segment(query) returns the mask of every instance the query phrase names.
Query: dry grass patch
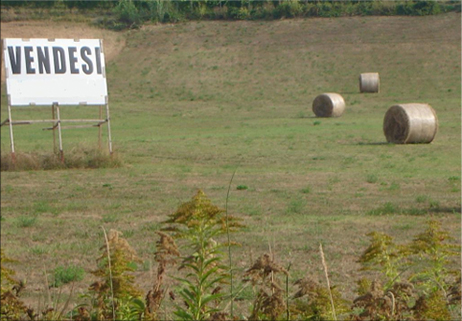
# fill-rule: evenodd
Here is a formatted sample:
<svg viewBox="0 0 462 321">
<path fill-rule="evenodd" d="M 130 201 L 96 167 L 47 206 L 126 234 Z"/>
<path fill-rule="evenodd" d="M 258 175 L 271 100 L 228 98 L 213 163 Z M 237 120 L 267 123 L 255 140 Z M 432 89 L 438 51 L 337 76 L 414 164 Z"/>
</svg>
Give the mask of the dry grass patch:
<svg viewBox="0 0 462 321">
<path fill-rule="evenodd" d="M 121 167 L 123 163 L 119 156 L 115 154 L 110 155 L 98 149 L 93 149 L 79 146 L 72 149 L 64 155 L 64 159 L 63 161 L 59 153 L 29 152 L 16 152 L 14 156 L 10 153 L 3 152 L 1 155 L 1 171 L 18 171 L 41 170 L 69 169 L 74 168 L 110 168 Z"/>
</svg>

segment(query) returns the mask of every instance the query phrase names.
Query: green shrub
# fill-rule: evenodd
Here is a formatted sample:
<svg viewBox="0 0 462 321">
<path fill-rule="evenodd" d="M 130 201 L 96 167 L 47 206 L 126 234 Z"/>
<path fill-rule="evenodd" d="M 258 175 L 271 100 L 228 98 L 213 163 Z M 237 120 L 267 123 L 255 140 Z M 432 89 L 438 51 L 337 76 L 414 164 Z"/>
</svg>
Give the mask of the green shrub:
<svg viewBox="0 0 462 321">
<path fill-rule="evenodd" d="M 28 216 L 19 216 L 17 219 L 17 223 L 19 227 L 25 227 L 23 228 L 31 227 L 36 224 L 37 220 L 37 215 L 30 215 Z"/>
<path fill-rule="evenodd" d="M 131 28 L 135 28 L 140 26 L 142 21 L 141 15 L 138 9 L 132 0 L 120 0 L 117 5 L 114 9 L 114 11 L 118 16 L 118 20 L 126 26 Z"/>
<path fill-rule="evenodd" d="M 367 214 L 370 215 L 385 215 L 398 213 L 400 211 L 399 208 L 398 208 L 390 202 L 387 202 L 380 207 L 376 209 L 368 211 Z"/>
<path fill-rule="evenodd" d="M 58 266 L 54 271 L 53 274 L 53 281 L 51 285 L 54 287 L 60 287 L 61 285 L 69 283 L 83 280 L 85 273 L 84 269 L 81 267 L 73 265 L 70 265 L 66 267 L 62 266 Z"/>
</svg>

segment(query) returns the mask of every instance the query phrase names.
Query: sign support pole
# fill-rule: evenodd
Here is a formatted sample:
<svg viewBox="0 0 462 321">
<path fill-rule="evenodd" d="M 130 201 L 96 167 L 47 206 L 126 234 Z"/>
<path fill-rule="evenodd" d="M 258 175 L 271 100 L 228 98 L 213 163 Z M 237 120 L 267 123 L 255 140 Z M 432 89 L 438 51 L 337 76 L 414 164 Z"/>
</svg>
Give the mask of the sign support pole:
<svg viewBox="0 0 462 321">
<path fill-rule="evenodd" d="M 15 158 L 16 160 L 15 153 L 14 139 L 13 132 L 13 126 L 12 119 L 11 106 L 8 102 L 8 113 L 9 131 L 10 135 L 11 153 L 13 165 L 15 162 Z"/>
<path fill-rule="evenodd" d="M 59 105 L 58 103 L 54 103 L 54 106 L 56 106 L 57 118 L 58 135 L 59 141 L 59 148 L 61 160 L 62 163 L 64 163 L 64 157 L 62 140 L 61 125 L 60 112 Z"/>
<path fill-rule="evenodd" d="M 108 142 L 109 152 L 111 156 L 113 152 L 112 149 L 112 140 L 111 135 L 110 120 L 109 109 L 109 105 L 107 101 L 107 95 L 106 98 L 106 118 L 108 130 Z"/>
<path fill-rule="evenodd" d="M 102 146 L 102 132 L 101 123 L 99 123 L 98 126 L 98 147 L 101 152 Z M 100 105 L 99 108 L 99 119 L 102 119 L 102 105 Z"/>
<path fill-rule="evenodd" d="M 53 123 L 52 127 L 53 133 L 53 152 L 56 153 L 56 135 L 55 131 L 56 127 L 56 123 L 53 121 L 56 119 L 55 116 L 55 103 L 53 103 L 52 106 L 52 117 Z"/>
</svg>

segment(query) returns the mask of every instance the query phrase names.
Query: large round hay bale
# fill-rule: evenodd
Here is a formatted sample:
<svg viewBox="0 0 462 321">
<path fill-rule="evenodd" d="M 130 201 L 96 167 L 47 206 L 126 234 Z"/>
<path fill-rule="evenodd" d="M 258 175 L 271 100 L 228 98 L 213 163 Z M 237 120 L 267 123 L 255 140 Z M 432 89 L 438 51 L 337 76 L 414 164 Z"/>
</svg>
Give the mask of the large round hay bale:
<svg viewBox="0 0 462 321">
<path fill-rule="evenodd" d="M 313 111 L 317 117 L 338 117 L 342 115 L 345 109 L 345 102 L 342 96 L 336 93 L 324 93 L 317 96 L 314 100 L 312 106 Z"/>
<path fill-rule="evenodd" d="M 377 73 L 362 73 L 359 78 L 359 82 L 360 90 L 361 93 L 378 93 L 380 88 L 380 81 L 379 74 Z"/>
<path fill-rule="evenodd" d="M 434 110 L 430 105 L 421 103 L 411 103 L 407 104 L 401 104 L 390 107 L 386 113 L 384 119 L 383 127 L 384 133 L 388 142 L 400 144 L 413 143 L 430 143 L 434 138 L 438 129 L 438 121 L 437 116 Z"/>
</svg>

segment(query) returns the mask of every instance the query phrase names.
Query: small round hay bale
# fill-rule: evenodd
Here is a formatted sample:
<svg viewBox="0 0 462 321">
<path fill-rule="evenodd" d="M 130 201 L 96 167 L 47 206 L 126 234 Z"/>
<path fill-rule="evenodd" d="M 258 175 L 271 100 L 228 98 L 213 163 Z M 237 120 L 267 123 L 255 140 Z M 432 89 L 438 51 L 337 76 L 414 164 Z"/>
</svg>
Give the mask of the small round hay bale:
<svg viewBox="0 0 462 321">
<path fill-rule="evenodd" d="M 378 93 L 379 91 L 380 85 L 380 81 L 379 74 L 377 73 L 362 73 L 359 78 L 359 82 L 360 90 L 361 93 Z"/>
<path fill-rule="evenodd" d="M 324 93 L 317 96 L 314 100 L 312 106 L 313 111 L 317 117 L 338 117 L 342 115 L 345 109 L 345 102 L 342 96 L 336 93 Z"/>
<path fill-rule="evenodd" d="M 407 104 L 401 104 L 390 107 L 386 113 L 384 119 L 383 127 L 384 133 L 388 142 L 400 144 L 413 143 L 430 143 L 434 138 L 438 129 L 438 121 L 437 116 L 434 110 L 430 105 L 421 103 L 411 103 Z"/>
</svg>

